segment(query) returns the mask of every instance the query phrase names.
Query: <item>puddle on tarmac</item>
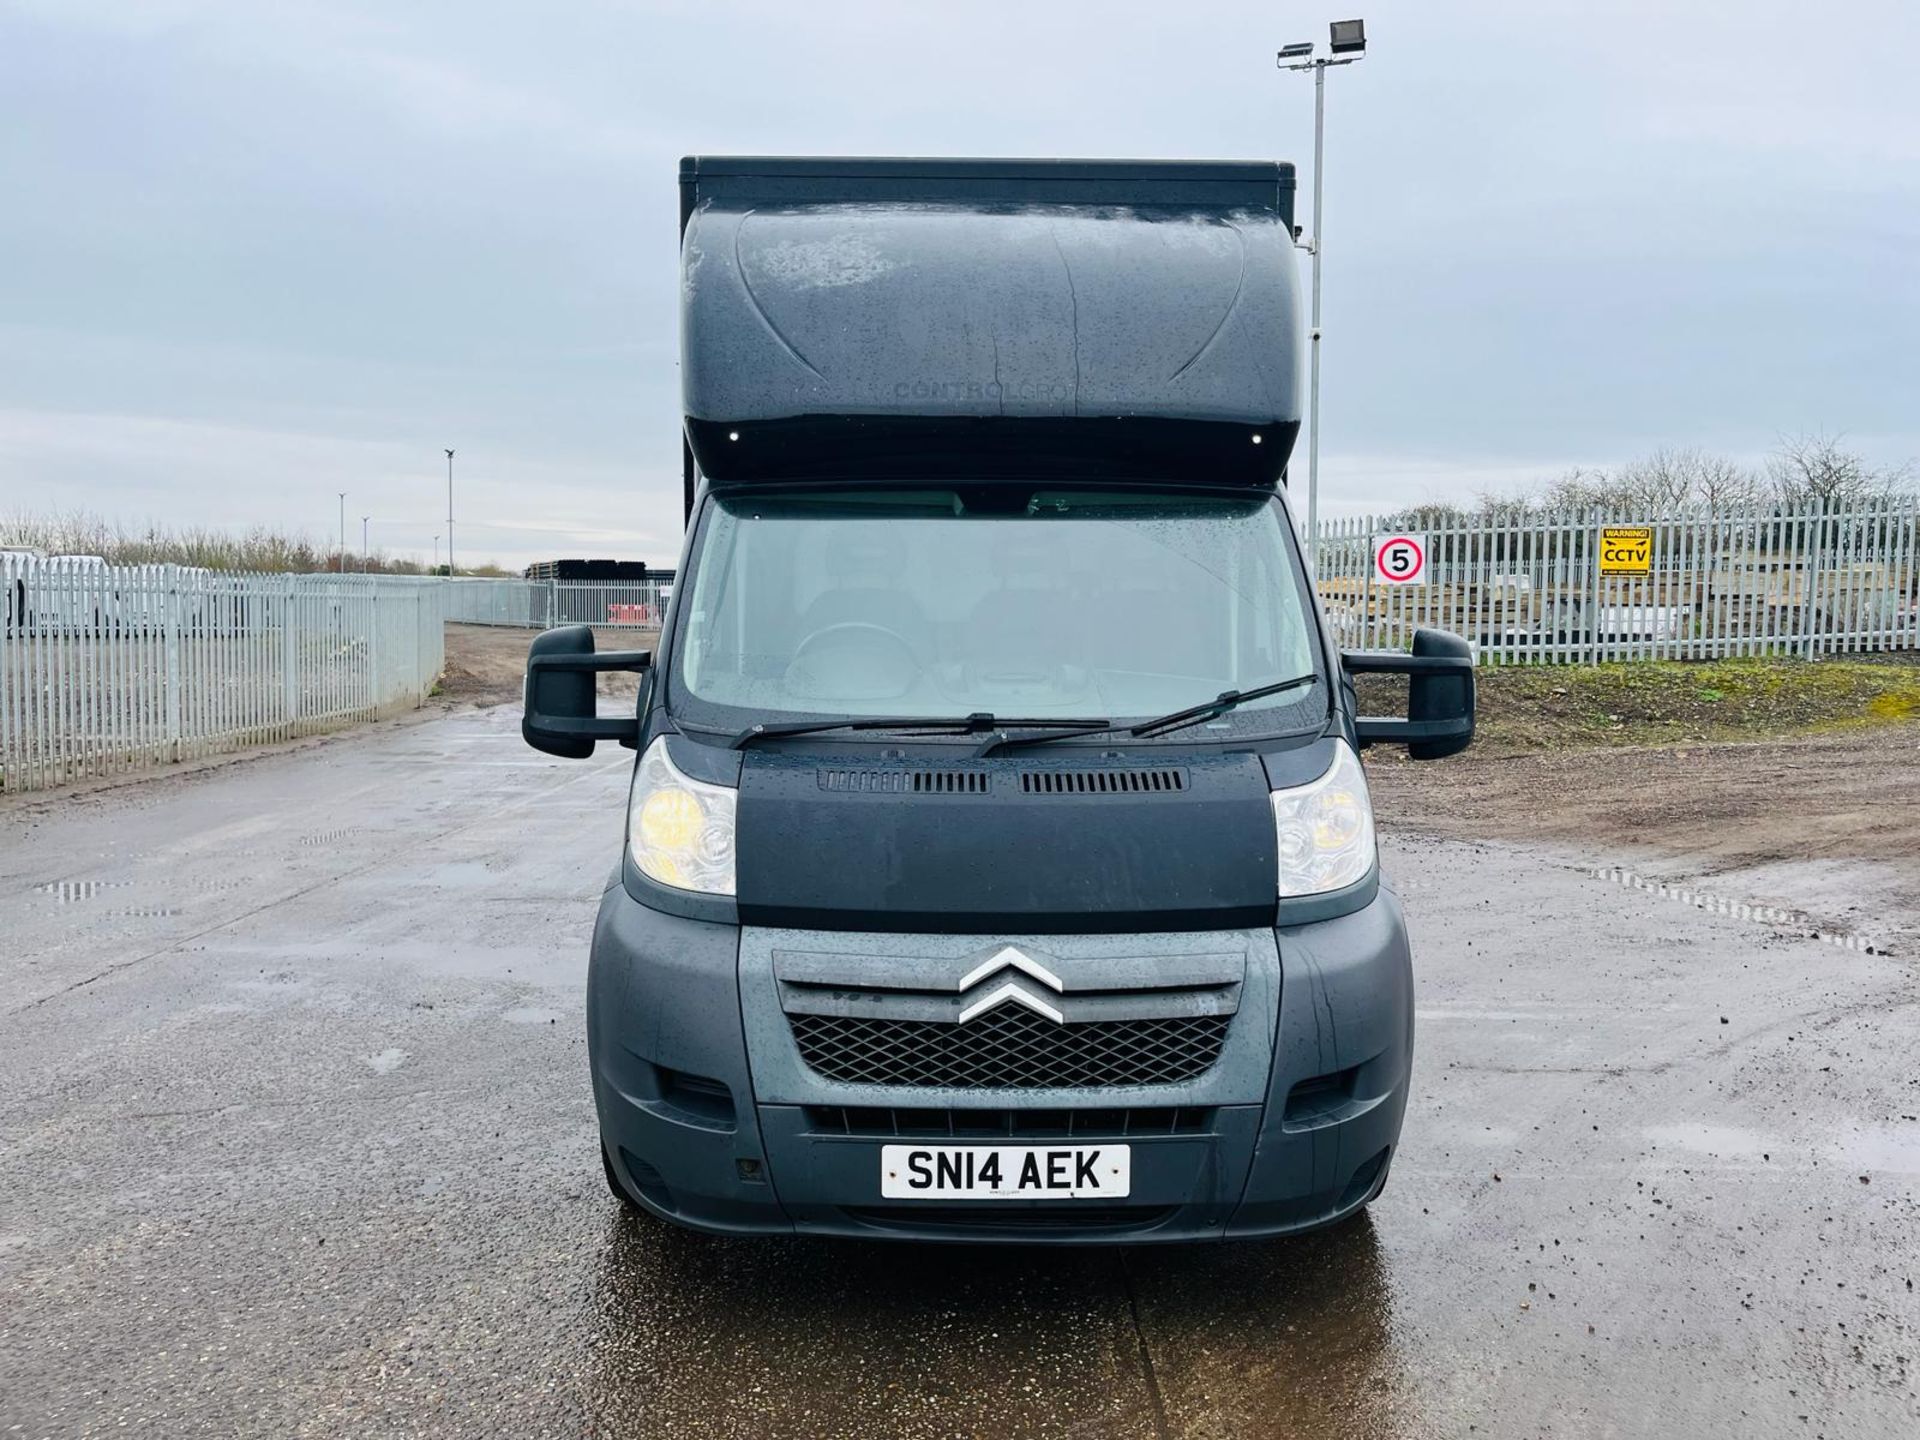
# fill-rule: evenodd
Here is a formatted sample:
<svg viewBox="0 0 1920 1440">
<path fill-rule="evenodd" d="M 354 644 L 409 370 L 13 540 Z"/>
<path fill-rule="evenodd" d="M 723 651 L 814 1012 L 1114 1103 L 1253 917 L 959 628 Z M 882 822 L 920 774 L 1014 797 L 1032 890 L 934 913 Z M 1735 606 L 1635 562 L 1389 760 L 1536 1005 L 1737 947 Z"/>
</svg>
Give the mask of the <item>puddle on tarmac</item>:
<svg viewBox="0 0 1920 1440">
<path fill-rule="evenodd" d="M 1112 1249 L 918 1245 L 810 1238 L 733 1241 L 612 1219 L 591 1286 L 598 1331 L 584 1393 L 592 1433 L 819 1434 L 821 1415 L 862 1415 L 867 1433 L 1112 1435 L 1150 1433 L 1197 1413 L 1208 1434 L 1391 1437 L 1435 1433 L 1395 1322 L 1395 1288 L 1369 1216 L 1335 1229 L 1276 1242 Z M 910 1382 L 876 1394 L 871 1375 L 911 1377 Z M 922 1419 L 939 1396 L 938 1422 Z"/>
<path fill-rule="evenodd" d="M 1813 927 L 1804 914 L 1779 907 L 1736 901 L 1657 880 L 1617 865 L 1586 867 L 1586 873 L 1595 878 L 1718 915 L 1769 926 L 1791 928 L 1810 938 L 1868 955 L 1891 955 L 1891 951 L 1858 933 Z"/>
</svg>

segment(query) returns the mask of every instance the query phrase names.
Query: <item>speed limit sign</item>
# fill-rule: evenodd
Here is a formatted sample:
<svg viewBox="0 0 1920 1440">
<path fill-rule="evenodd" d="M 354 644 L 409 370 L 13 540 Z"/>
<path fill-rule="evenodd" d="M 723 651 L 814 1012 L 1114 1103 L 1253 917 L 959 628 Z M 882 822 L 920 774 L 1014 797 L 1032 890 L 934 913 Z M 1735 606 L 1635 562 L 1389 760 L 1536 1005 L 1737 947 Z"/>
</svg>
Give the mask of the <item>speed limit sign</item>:
<svg viewBox="0 0 1920 1440">
<path fill-rule="evenodd" d="M 1375 537 L 1374 570 L 1377 582 L 1393 585 L 1426 584 L 1427 556 L 1426 536 L 1411 534 L 1395 534 Z"/>
</svg>

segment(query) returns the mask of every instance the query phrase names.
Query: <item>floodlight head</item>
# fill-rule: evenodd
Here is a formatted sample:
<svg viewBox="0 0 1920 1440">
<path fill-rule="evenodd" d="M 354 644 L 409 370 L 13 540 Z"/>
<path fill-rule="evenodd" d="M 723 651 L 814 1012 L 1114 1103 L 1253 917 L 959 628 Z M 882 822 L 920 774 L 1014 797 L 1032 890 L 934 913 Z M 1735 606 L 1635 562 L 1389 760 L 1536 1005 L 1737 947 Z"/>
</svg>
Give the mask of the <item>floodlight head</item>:
<svg viewBox="0 0 1920 1440">
<path fill-rule="evenodd" d="M 1298 42 L 1289 44 L 1281 48 L 1278 53 L 1279 60 L 1283 61 L 1307 58 L 1311 56 L 1315 47 L 1313 42 Z"/>
<path fill-rule="evenodd" d="M 1330 51 L 1335 54 L 1364 54 L 1366 44 L 1363 19 L 1348 20 L 1332 22 L 1330 26 Z"/>
</svg>

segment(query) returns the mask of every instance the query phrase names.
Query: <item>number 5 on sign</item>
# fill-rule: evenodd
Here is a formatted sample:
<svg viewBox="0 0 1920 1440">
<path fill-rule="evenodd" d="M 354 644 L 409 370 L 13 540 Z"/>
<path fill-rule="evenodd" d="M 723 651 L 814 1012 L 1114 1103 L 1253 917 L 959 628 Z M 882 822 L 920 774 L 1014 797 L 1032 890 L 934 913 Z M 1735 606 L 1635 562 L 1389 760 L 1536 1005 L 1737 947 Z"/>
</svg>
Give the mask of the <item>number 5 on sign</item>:
<svg viewBox="0 0 1920 1440">
<path fill-rule="evenodd" d="M 1378 582 L 1391 585 L 1413 585 L 1426 583 L 1427 569 L 1427 545 L 1425 535 L 1398 534 L 1374 537 L 1374 575 Z"/>
</svg>

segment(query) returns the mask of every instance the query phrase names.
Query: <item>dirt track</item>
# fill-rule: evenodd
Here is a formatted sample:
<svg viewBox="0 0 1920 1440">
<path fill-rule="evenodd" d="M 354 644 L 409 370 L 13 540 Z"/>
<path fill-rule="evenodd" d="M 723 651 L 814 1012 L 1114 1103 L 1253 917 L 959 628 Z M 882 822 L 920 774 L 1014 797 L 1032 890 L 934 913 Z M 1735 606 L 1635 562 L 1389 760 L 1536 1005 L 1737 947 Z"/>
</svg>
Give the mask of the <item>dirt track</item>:
<svg viewBox="0 0 1920 1440">
<path fill-rule="evenodd" d="M 446 626 L 446 662 L 439 693 L 442 700 L 487 706 L 520 701 L 528 647 L 535 632 L 517 628 L 456 624 Z M 658 631 L 598 628 L 594 631 L 596 651 L 651 649 L 657 643 Z M 610 695 L 635 693 L 637 682 L 631 674 L 600 676 L 600 693 Z"/>
<path fill-rule="evenodd" d="M 1920 724 L 1813 738 L 1748 744 L 1710 744 L 1480 758 L 1470 754 L 1428 766 L 1368 757 L 1382 809 L 1398 824 L 1461 837 L 1535 839 L 1661 846 L 1694 854 L 1726 866 L 1857 856 L 1894 860 L 1920 860 L 1920 824 L 1913 807 L 1920 790 Z"/>
<path fill-rule="evenodd" d="M 1577 862 L 1634 864 L 1656 879 L 1699 883 L 1727 899 L 1793 908 L 1821 926 L 1859 934 L 1907 954 L 1920 946 L 1920 725 L 1903 724 L 1797 740 L 1579 751 L 1483 758 L 1471 754 L 1421 766 L 1387 755 L 1369 763 L 1378 810 L 1387 826 L 1456 838 L 1548 842 Z"/>
</svg>

